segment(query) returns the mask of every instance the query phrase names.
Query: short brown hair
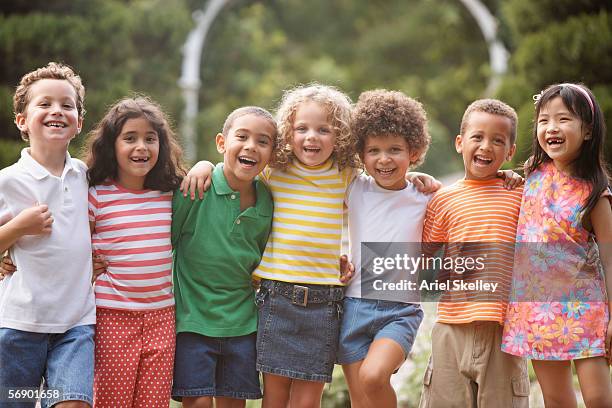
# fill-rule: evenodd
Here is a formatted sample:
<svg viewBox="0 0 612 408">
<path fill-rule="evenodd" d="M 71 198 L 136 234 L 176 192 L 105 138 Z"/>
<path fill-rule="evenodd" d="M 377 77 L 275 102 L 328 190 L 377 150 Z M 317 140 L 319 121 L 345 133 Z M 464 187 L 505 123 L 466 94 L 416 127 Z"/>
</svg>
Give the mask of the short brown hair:
<svg viewBox="0 0 612 408">
<path fill-rule="evenodd" d="M 80 78 L 71 67 L 60 63 L 50 62 L 47 66 L 39 68 L 24 75 L 21 79 L 19 84 L 16 89 L 13 99 L 14 115 L 23 114 L 30 100 L 29 90 L 35 82 L 44 79 L 55 79 L 68 81 L 74 89 L 77 96 L 76 106 L 79 117 L 83 118 L 85 114 L 84 103 L 85 93 L 85 89 Z M 25 141 L 29 141 L 29 135 L 22 131 L 21 136 Z"/>
<path fill-rule="evenodd" d="M 464 134 L 468 125 L 469 117 L 473 112 L 483 112 L 495 115 L 499 115 L 510 119 L 511 125 L 510 144 L 512 145 L 515 143 L 517 134 L 517 124 L 518 120 L 516 112 L 511 106 L 497 99 L 480 99 L 471 103 L 466 110 L 463 115 L 460 128 L 460 134 Z"/>
<path fill-rule="evenodd" d="M 421 103 L 399 91 L 390 91 L 383 89 L 377 89 L 363 92 L 359 97 L 353 113 L 352 131 L 357 140 L 357 151 L 362 154 L 367 138 L 391 135 L 401 136 L 406 142 L 410 151 L 419 152 L 419 158 L 411 163 L 411 167 L 422 163 L 431 141 L 427 128 L 427 118 L 426 113 Z"/>
<path fill-rule="evenodd" d="M 230 129 L 235 121 L 242 116 L 253 115 L 265 119 L 271 124 L 274 129 L 272 144 L 272 156 L 269 164 L 274 164 L 276 159 L 277 153 L 281 148 L 280 141 L 278 134 L 277 124 L 272 114 L 266 109 L 256 106 L 245 106 L 236 109 L 229 114 L 225 121 L 222 130 L 223 137 L 227 137 Z"/>
</svg>

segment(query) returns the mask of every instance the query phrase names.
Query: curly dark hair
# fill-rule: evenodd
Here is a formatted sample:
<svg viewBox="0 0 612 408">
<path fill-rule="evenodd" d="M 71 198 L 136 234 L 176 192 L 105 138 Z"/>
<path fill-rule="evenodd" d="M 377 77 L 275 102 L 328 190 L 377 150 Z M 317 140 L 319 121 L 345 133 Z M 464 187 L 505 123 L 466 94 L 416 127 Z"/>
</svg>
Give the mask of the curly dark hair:
<svg viewBox="0 0 612 408">
<path fill-rule="evenodd" d="M 411 168 L 421 164 L 431 143 L 431 139 L 427 129 L 427 115 L 421 103 L 399 91 L 391 91 L 383 89 L 378 89 L 363 92 L 359 97 L 353 113 L 352 131 L 357 140 L 357 151 L 362 154 L 367 138 L 394 135 L 403 137 L 411 152 L 419 152 L 418 158 L 411 163 Z"/>
<path fill-rule="evenodd" d="M 517 125 L 518 119 L 516 111 L 509 105 L 497 99 L 480 99 L 471 103 L 466 110 L 463 115 L 460 127 L 460 134 L 464 134 L 468 125 L 470 115 L 474 112 L 481 112 L 507 117 L 511 122 L 510 146 L 515 143 L 517 135 Z"/>
<path fill-rule="evenodd" d="M 83 153 L 84 160 L 88 167 L 88 180 L 90 186 L 100 184 L 108 180 L 118 180 L 118 165 L 115 154 L 115 142 L 127 120 L 137 118 L 145 118 L 157 133 L 159 141 L 159 153 L 157 162 L 146 176 L 144 184 L 145 189 L 168 191 L 176 190 L 186 172 L 181 161 L 182 151 L 168 120 L 160 105 L 145 96 L 137 96 L 121 99 L 111 107 L 103 118 L 89 134 Z"/>
<path fill-rule="evenodd" d="M 80 78 L 71 67 L 60 63 L 53 62 L 49 62 L 47 66 L 39 68 L 26 74 L 22 77 L 13 97 L 13 103 L 14 115 L 25 113 L 27 106 L 30 101 L 29 91 L 33 84 L 39 80 L 48 79 L 66 80 L 75 90 L 76 98 L 76 106 L 79 118 L 83 118 L 85 114 L 84 103 L 85 93 L 85 89 Z M 29 141 L 29 136 L 26 132 L 22 131 L 21 136 L 24 141 Z"/>
</svg>

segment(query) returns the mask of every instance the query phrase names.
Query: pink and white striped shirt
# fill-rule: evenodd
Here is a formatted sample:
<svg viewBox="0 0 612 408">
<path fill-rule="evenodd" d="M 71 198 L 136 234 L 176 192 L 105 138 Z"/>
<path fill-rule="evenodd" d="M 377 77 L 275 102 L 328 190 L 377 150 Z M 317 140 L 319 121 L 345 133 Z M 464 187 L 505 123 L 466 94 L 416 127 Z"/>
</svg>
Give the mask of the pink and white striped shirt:
<svg viewBox="0 0 612 408">
<path fill-rule="evenodd" d="M 96 223 L 92 236 L 92 245 L 95 253 L 104 256 L 108 262 L 107 272 L 99 276 L 95 284 L 96 306 L 118 309 L 143 310 L 157 309 L 174 305 L 171 276 L 172 260 L 171 234 L 172 192 L 163 192 L 151 190 L 129 190 L 114 183 L 107 183 L 89 188 L 89 221 Z"/>
</svg>

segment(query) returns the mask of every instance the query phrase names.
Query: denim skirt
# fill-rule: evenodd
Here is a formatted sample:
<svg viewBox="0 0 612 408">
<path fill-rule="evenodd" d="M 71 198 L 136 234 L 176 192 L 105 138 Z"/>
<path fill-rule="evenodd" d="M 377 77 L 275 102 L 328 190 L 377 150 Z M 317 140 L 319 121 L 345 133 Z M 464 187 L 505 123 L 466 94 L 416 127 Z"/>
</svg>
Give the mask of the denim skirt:
<svg viewBox="0 0 612 408">
<path fill-rule="evenodd" d="M 339 328 L 342 317 L 342 307 L 343 287 L 317 285 L 294 285 L 279 281 L 263 280 L 255 301 L 259 309 L 259 318 L 257 336 L 257 371 L 306 381 L 331 382 L 338 345 Z"/>
</svg>

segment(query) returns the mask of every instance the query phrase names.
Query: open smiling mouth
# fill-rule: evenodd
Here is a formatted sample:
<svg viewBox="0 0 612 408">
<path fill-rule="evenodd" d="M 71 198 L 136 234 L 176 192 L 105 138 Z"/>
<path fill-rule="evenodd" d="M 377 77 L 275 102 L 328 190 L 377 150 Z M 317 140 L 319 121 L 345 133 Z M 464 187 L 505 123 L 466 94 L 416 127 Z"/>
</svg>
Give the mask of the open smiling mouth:
<svg viewBox="0 0 612 408">
<path fill-rule="evenodd" d="M 563 144 L 564 142 L 564 140 L 560 138 L 550 138 L 546 140 L 546 143 L 550 146 Z"/>
<path fill-rule="evenodd" d="M 242 156 L 238 157 L 238 159 L 241 164 L 248 166 L 255 166 L 257 163 L 258 162 L 254 159 Z"/>
<path fill-rule="evenodd" d="M 474 157 L 474 161 L 476 164 L 483 165 L 488 165 L 492 163 L 494 161 L 490 158 L 484 157 L 485 156 L 475 155 Z"/>
<path fill-rule="evenodd" d="M 307 153 L 316 153 L 320 152 L 321 149 L 320 148 L 312 147 L 304 147 L 304 151 Z"/>
<path fill-rule="evenodd" d="M 133 161 L 133 162 L 140 163 L 145 163 L 149 161 L 149 158 L 147 157 L 133 157 L 129 159 Z"/>
<path fill-rule="evenodd" d="M 390 175 L 396 170 L 394 169 L 376 169 L 376 172 L 384 176 Z"/>
<path fill-rule="evenodd" d="M 46 128 L 47 127 L 60 128 L 64 128 L 67 126 L 63 123 L 61 122 L 52 121 L 54 122 L 49 122 L 45 123 Z"/>
</svg>

